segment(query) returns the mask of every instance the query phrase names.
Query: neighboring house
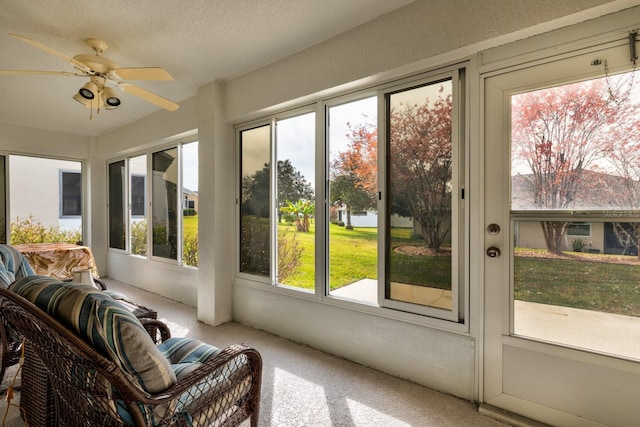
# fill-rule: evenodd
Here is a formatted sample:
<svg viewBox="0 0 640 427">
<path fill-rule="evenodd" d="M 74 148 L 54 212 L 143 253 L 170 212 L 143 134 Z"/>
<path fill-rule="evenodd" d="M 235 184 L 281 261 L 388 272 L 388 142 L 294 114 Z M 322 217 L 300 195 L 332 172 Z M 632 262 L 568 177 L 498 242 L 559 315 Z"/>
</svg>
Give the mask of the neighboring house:
<svg viewBox="0 0 640 427">
<path fill-rule="evenodd" d="M 633 234 L 630 223 L 613 223 L 574 221 L 568 224 L 564 238 L 562 250 L 572 251 L 578 246 L 584 252 L 612 254 L 637 255 L 638 251 L 637 244 L 628 242 L 628 237 Z M 620 209 L 615 196 L 628 192 L 621 177 L 593 171 L 584 171 L 584 181 L 590 183 L 590 187 L 584 186 L 576 192 L 574 205 L 580 208 L 589 207 L 603 212 Z M 516 247 L 545 249 L 546 246 L 540 223 L 536 221 L 519 221 L 514 224 L 514 243 Z M 531 182 L 532 175 L 517 175 L 512 177 L 512 210 L 538 210 L 533 202 L 533 190 Z"/>
<path fill-rule="evenodd" d="M 10 205 L 10 217 L 12 222 L 19 218 L 24 219 L 32 217 L 46 227 L 59 227 L 63 230 L 81 230 L 82 224 L 82 187 L 81 162 L 11 155 L 9 159 Z"/>
<path fill-rule="evenodd" d="M 354 227 L 378 227 L 377 223 L 378 219 L 376 211 L 361 211 L 357 212 L 351 212 L 351 225 Z M 391 227 L 404 228 L 409 228 L 413 227 L 413 220 L 409 217 L 402 217 L 394 213 L 391 217 Z M 347 212 L 346 207 L 343 206 L 337 209 L 337 221 L 342 222 L 346 224 L 347 220 Z"/>
<path fill-rule="evenodd" d="M 198 203 L 199 201 L 198 191 L 194 191 L 184 188 L 183 191 L 183 209 L 193 209 L 197 213 L 199 209 Z"/>
</svg>

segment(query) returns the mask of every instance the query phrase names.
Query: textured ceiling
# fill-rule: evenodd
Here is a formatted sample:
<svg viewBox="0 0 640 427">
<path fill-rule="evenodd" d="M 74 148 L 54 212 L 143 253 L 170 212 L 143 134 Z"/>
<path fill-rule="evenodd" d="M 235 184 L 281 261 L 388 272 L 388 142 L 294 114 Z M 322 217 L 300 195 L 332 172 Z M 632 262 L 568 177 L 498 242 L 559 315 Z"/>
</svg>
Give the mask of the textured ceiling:
<svg viewBox="0 0 640 427">
<path fill-rule="evenodd" d="M 190 0 L 186 1 L 150 0 L 69 1 L 65 0 L 0 0 L 0 69 L 19 69 L 61 71 L 75 71 L 70 65 L 58 58 L 8 35 L 14 33 L 36 40 L 70 57 L 80 53 L 93 53 L 84 40 L 90 37 L 103 39 L 110 47 L 103 55 L 123 67 L 161 66 L 174 77 L 174 82 L 134 82 L 139 86 L 179 103 L 195 95 L 198 87 L 211 81 L 232 78 L 306 48 L 404 5 L 413 0 Z M 86 78 L 48 75 L 30 76 L 0 75 L 0 122 L 85 135 L 98 135 L 146 116 L 161 109 L 129 94 L 122 94 L 122 106 L 114 111 L 103 111 L 89 120 L 89 111 L 71 98 L 85 82 Z"/>
</svg>

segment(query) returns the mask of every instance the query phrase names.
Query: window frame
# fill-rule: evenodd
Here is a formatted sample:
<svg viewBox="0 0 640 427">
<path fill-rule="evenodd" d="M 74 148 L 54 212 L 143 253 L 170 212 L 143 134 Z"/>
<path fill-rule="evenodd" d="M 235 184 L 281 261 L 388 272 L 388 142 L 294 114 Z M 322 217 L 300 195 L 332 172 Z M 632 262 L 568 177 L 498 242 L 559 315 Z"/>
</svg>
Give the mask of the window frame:
<svg viewBox="0 0 640 427">
<path fill-rule="evenodd" d="M 183 222 L 182 218 L 183 202 L 181 195 L 183 190 L 183 167 L 182 146 L 199 141 L 196 133 L 193 136 L 174 141 L 170 143 L 155 146 L 121 157 L 106 159 L 107 187 L 107 211 L 109 216 L 109 199 L 111 192 L 109 185 L 109 171 L 112 164 L 124 161 L 124 196 L 125 224 L 125 250 L 109 246 L 108 251 L 123 253 L 131 256 L 174 265 L 181 267 L 197 269 L 198 267 L 185 264 L 183 258 L 184 245 L 183 238 Z M 177 149 L 178 176 L 177 181 L 176 214 L 178 243 L 176 259 L 163 257 L 152 254 L 152 229 L 149 216 L 153 215 L 152 180 L 147 178 L 151 175 L 153 154 L 171 149 Z M 144 184 L 145 198 L 144 203 L 145 211 L 144 215 L 133 215 L 131 203 L 131 178 L 135 175 L 130 175 L 130 159 L 142 156 L 146 156 Z M 132 218 L 147 217 L 147 250 L 146 255 L 132 254 L 131 223 Z"/>
<path fill-rule="evenodd" d="M 405 311 L 458 323 L 463 322 L 466 316 L 464 308 L 466 291 L 464 283 L 469 283 L 465 276 L 464 260 L 466 255 L 465 232 L 466 227 L 464 190 L 465 186 L 465 116 L 464 87 L 466 86 L 464 69 L 459 67 L 452 68 L 424 76 L 418 79 L 408 79 L 399 83 L 385 86 L 378 91 L 379 109 L 385 113 L 379 115 L 379 128 L 384 138 L 383 144 L 384 152 L 379 154 L 379 176 L 383 183 L 378 187 L 383 189 L 379 212 L 379 228 L 385 234 L 379 242 L 384 259 L 379 265 L 380 270 L 378 287 L 379 295 L 379 305 L 386 308 Z M 390 299 L 386 297 L 388 257 L 386 247 L 389 237 L 390 226 L 387 222 L 390 215 L 390 183 L 387 162 L 390 144 L 389 97 L 393 94 L 431 85 L 448 80 L 452 82 L 452 169 L 451 184 L 452 188 L 451 209 L 452 226 L 451 231 L 452 255 L 451 297 L 452 307 L 448 310 Z"/>
<path fill-rule="evenodd" d="M 592 223 L 590 222 L 585 222 L 571 221 L 567 226 L 567 231 L 566 235 L 567 237 L 576 238 L 587 238 L 592 237 Z M 588 230 L 587 234 L 575 234 L 571 233 L 572 226 L 576 227 L 577 226 L 584 226 Z"/>
<path fill-rule="evenodd" d="M 432 81 L 443 75 L 457 75 L 454 100 L 458 102 L 456 121 L 458 137 L 457 169 L 454 173 L 461 193 L 468 187 L 469 152 L 468 148 L 469 122 L 469 80 L 468 61 L 464 60 L 405 78 L 385 82 L 360 90 L 316 100 L 312 106 L 300 106 L 296 111 L 305 108 L 314 108 L 316 115 L 316 192 L 316 273 L 315 294 L 302 292 L 298 289 L 276 284 L 272 279 L 240 272 L 238 256 L 235 271 L 236 283 L 264 290 L 268 289 L 274 292 L 368 313 L 375 315 L 462 333 L 469 333 L 469 268 L 468 264 L 469 254 L 469 221 L 468 196 L 455 197 L 458 201 L 458 213 L 459 233 L 455 238 L 460 248 L 456 269 L 458 290 L 455 299 L 456 310 L 444 314 L 440 310 L 421 312 L 411 307 L 410 313 L 398 307 L 389 307 L 384 304 L 372 305 L 342 299 L 329 295 L 328 284 L 327 251 L 328 227 L 328 148 L 327 144 L 329 107 L 372 96 L 383 97 L 385 93 L 396 88 L 414 86 L 422 81 Z M 236 242 L 240 242 L 239 205 L 241 187 L 240 169 L 242 156 L 240 142 L 240 133 L 245 130 L 268 124 L 274 125 L 276 119 L 291 114 L 290 110 L 247 122 L 235 125 L 237 179 L 240 184 L 236 189 Z M 383 199 L 378 201 L 378 218 L 385 218 L 386 189 L 382 175 L 386 173 L 384 155 L 378 155 L 378 185 Z M 378 100 L 378 134 L 382 135 L 386 128 L 383 105 Z M 384 277 L 384 262 L 379 258 L 385 254 L 379 251 L 378 278 Z M 384 239 L 378 236 L 378 245 L 384 245 Z M 378 292 L 384 292 L 384 287 L 378 284 Z M 379 228 L 379 233 L 387 225 L 383 223 Z M 271 162 L 276 157 L 271 149 Z M 378 150 L 383 146 L 379 141 Z M 320 227 L 320 222 L 326 226 Z"/>
<path fill-rule="evenodd" d="M 76 218 L 81 218 L 83 209 L 83 184 L 82 171 L 79 172 L 77 171 L 65 169 L 59 169 L 59 184 L 60 188 L 59 207 L 59 219 Z M 64 179 L 65 175 L 78 175 L 78 182 L 80 189 L 79 196 L 79 206 L 78 204 L 79 213 L 69 214 L 65 214 L 65 184 Z"/>
</svg>

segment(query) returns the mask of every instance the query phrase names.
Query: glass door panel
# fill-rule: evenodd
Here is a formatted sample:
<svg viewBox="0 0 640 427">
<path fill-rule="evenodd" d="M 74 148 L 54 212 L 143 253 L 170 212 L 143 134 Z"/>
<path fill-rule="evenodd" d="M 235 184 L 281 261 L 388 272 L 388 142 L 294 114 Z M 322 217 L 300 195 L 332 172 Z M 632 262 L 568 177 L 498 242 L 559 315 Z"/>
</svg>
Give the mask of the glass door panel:
<svg viewBox="0 0 640 427">
<path fill-rule="evenodd" d="M 640 93 L 632 72 L 598 78 L 516 94 L 511 96 L 511 208 L 514 221 L 514 248 L 513 334 L 640 360 L 640 345 L 634 345 L 639 340 L 629 340 L 631 332 L 640 330 L 640 265 L 638 254 L 640 187 Z"/>
</svg>

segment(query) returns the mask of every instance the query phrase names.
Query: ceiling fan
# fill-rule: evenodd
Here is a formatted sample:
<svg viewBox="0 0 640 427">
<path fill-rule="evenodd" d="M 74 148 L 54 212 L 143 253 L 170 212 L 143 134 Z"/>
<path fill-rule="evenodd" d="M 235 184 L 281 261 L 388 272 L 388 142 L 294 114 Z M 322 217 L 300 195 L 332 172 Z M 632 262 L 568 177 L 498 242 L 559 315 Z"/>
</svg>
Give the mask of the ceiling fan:
<svg viewBox="0 0 640 427">
<path fill-rule="evenodd" d="M 99 110 L 103 107 L 108 110 L 117 109 L 121 101 L 113 87 L 115 87 L 165 109 L 169 111 L 174 111 L 179 108 L 178 104 L 152 92 L 131 84 L 127 80 L 141 80 L 172 81 L 173 79 L 167 71 L 159 67 L 120 68 L 116 63 L 100 55 L 109 47 L 102 39 L 90 38 L 86 39 L 87 45 L 92 48 L 95 54 L 81 54 L 71 57 L 57 51 L 37 41 L 24 36 L 9 33 L 9 35 L 57 57 L 72 65 L 77 72 L 57 71 L 17 70 L 0 70 L 0 75 L 56 75 L 88 77 L 89 81 L 83 85 L 72 98 L 88 108 Z"/>
</svg>

